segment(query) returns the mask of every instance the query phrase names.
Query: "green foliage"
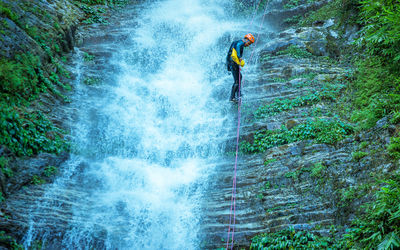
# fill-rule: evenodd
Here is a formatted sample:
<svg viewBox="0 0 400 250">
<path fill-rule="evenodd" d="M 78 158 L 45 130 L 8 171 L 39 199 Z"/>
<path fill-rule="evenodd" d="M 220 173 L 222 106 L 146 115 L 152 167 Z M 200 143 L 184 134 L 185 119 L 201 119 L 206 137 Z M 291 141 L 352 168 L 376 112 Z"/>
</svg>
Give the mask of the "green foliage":
<svg viewBox="0 0 400 250">
<path fill-rule="evenodd" d="M 33 175 L 32 177 L 31 184 L 35 185 L 39 185 L 44 184 L 47 182 L 40 177 L 41 176 Z"/>
<path fill-rule="evenodd" d="M 83 4 L 96 5 L 122 5 L 128 3 L 128 0 L 75 0 L 78 2 L 85 3 Z"/>
<path fill-rule="evenodd" d="M 361 142 L 359 145 L 359 149 L 365 149 L 369 144 L 369 142 L 365 141 Z"/>
<path fill-rule="evenodd" d="M 339 198 L 337 204 L 338 207 L 346 207 L 350 206 L 353 201 L 362 197 L 364 197 L 368 195 L 372 190 L 371 184 L 367 183 L 365 184 L 364 184 L 352 186 L 345 188 L 339 189 L 336 191 L 339 195 L 338 196 Z"/>
<path fill-rule="evenodd" d="M 311 170 L 311 174 L 309 174 L 313 177 L 319 178 L 322 177 L 327 167 L 320 162 L 315 164 L 314 165 Z"/>
<path fill-rule="evenodd" d="M 269 117 L 277 114 L 281 112 L 290 110 L 296 107 L 311 105 L 321 102 L 323 100 L 335 101 L 340 92 L 344 87 L 343 85 L 327 85 L 320 87 L 321 91 L 315 92 L 311 92 L 304 96 L 298 96 L 293 99 L 278 99 L 280 98 L 275 99 L 273 103 L 262 106 L 257 109 L 254 114 L 256 119 L 260 119 Z"/>
<path fill-rule="evenodd" d="M 400 13 L 400 2 L 396 0 L 387 0 L 365 1 L 361 1 L 361 7 L 360 14 L 362 23 L 364 26 L 362 29 L 362 35 L 359 40 L 359 45 L 365 47 L 368 54 L 381 56 L 386 62 L 391 64 L 396 70 L 400 69 L 399 65 L 400 59 Z"/>
<path fill-rule="evenodd" d="M 305 58 L 309 58 L 313 55 L 304 48 L 302 48 L 296 45 L 290 45 L 289 47 L 281 51 L 279 51 L 275 54 L 280 55 L 289 55 L 294 58 L 298 59 Z"/>
<path fill-rule="evenodd" d="M 47 177 L 51 177 L 51 176 L 56 174 L 58 170 L 57 167 L 53 166 L 47 166 L 46 168 L 45 166 L 44 172 L 43 174 Z"/>
<path fill-rule="evenodd" d="M 0 202 L 1 204 L 4 200 L 5 202 L 5 199 L 2 192 L 0 190 Z"/>
<path fill-rule="evenodd" d="M 7 244 L 7 247 L 9 247 L 9 249 L 18 250 L 22 250 L 25 248 L 22 245 L 18 244 L 16 240 L 12 237 L 6 234 L 5 231 L 0 231 L 0 242 L 4 243 L 2 244 Z"/>
<path fill-rule="evenodd" d="M 108 21 L 105 19 L 103 14 L 107 11 L 103 8 L 95 5 L 106 5 L 110 7 L 121 7 L 126 5 L 129 1 L 130 0 L 75 0 L 75 1 L 79 7 L 83 10 L 86 15 L 86 19 L 82 22 L 88 24 L 99 23 L 108 24 Z"/>
<path fill-rule="evenodd" d="M 43 80 L 37 72 L 41 66 L 39 58 L 30 54 L 22 54 L 16 56 L 14 60 L 0 58 L 0 83 L 1 81 L 0 90 L 1 93 L 6 93 L 21 97 L 28 99 L 31 99 L 39 93 L 44 91 L 45 84 Z"/>
<path fill-rule="evenodd" d="M 18 21 L 19 17 L 11 10 L 10 6 L 9 6 L 3 2 L 0 2 L 0 15 L 4 15 L 5 16 L 11 20 L 16 23 L 18 23 Z"/>
<path fill-rule="evenodd" d="M 400 112 L 396 111 L 390 121 L 392 124 L 396 124 L 400 123 Z"/>
<path fill-rule="evenodd" d="M 283 22 L 287 25 L 295 25 L 299 23 L 302 19 L 302 16 L 300 15 L 296 15 L 285 19 Z"/>
<path fill-rule="evenodd" d="M 389 150 L 389 155 L 395 159 L 400 159 L 400 137 L 393 137 L 390 139 L 390 143 L 387 147 L 388 152 Z"/>
<path fill-rule="evenodd" d="M 95 55 L 91 55 L 91 54 L 85 52 L 83 55 L 83 58 L 85 62 L 93 61 L 95 57 Z"/>
<path fill-rule="evenodd" d="M 260 249 L 266 250 L 273 249 L 335 249 L 333 240 L 323 237 L 317 236 L 309 232 L 305 231 L 296 231 L 292 228 L 289 228 L 278 232 L 258 235 L 253 238 L 250 248 L 251 250 Z"/>
<path fill-rule="evenodd" d="M 83 84 L 90 85 L 96 85 L 100 83 L 102 81 L 98 78 L 92 77 L 88 77 L 86 78 L 85 78 L 83 82 L 85 83 Z"/>
<path fill-rule="evenodd" d="M 366 152 L 361 151 L 357 151 L 352 153 L 352 157 L 354 161 L 359 161 L 363 158 L 369 154 Z"/>
<path fill-rule="evenodd" d="M 88 6 L 89 5 L 82 4 L 80 7 L 84 12 L 87 16 L 87 18 L 82 22 L 88 24 L 99 23 L 108 24 L 108 23 L 101 14 L 104 12 L 100 10 L 99 9 Z"/>
<path fill-rule="evenodd" d="M 268 180 L 260 189 L 260 191 L 257 196 L 257 198 L 262 199 L 264 198 L 263 192 L 270 189 L 271 188 L 271 184 Z"/>
<path fill-rule="evenodd" d="M 386 185 L 380 189 L 376 196 L 376 200 L 366 205 L 364 214 L 358 219 L 353 222 L 353 227 L 345 237 L 347 247 L 353 249 L 398 249 L 400 245 L 400 175 L 397 174 L 382 183 Z"/>
<path fill-rule="evenodd" d="M 273 131 L 269 130 L 263 130 L 255 133 L 253 143 L 246 142 L 242 142 L 240 146 L 241 151 L 247 153 L 256 153 L 263 152 L 270 148 L 298 141 L 312 139 L 317 143 L 323 143 L 332 144 L 343 139 L 354 131 L 353 127 L 339 120 L 315 119 L 317 120 L 310 120 L 305 123 L 296 126 L 289 131 L 285 126 L 282 129 Z"/>
<path fill-rule="evenodd" d="M 11 168 L 8 167 L 9 159 L 4 156 L 0 157 L 0 168 L 4 175 L 5 174 L 8 178 L 9 176 L 9 178 L 13 176 L 14 174 Z"/>
<path fill-rule="evenodd" d="M 277 161 L 278 160 L 274 158 L 272 159 L 268 159 L 264 161 L 264 166 L 267 166 L 272 163 Z"/>
<path fill-rule="evenodd" d="M 301 20 L 299 24 L 302 26 L 308 26 L 312 25 L 315 21 L 324 21 L 332 18 L 337 20 L 339 24 L 355 24 L 358 20 L 358 16 L 359 0 L 334 0 L 323 6 L 320 9 L 306 13 L 305 18 Z"/>
<path fill-rule="evenodd" d="M 62 131 L 54 126 L 41 112 L 19 112 L 16 107 L 11 107 L 0 102 L 0 144 L 4 145 L 19 156 L 26 155 L 30 156 L 41 152 L 58 153 L 68 148 L 68 145 L 63 140 Z"/>
<path fill-rule="evenodd" d="M 317 1 L 318 0 L 288 0 L 284 6 L 285 9 L 290 9 L 295 8 L 301 5 L 302 4 L 310 4 Z"/>
<path fill-rule="evenodd" d="M 389 68 L 385 66 L 382 60 L 378 57 L 370 57 L 361 61 L 360 60 L 357 66 L 358 70 L 356 74 L 356 78 L 352 87 L 355 92 L 355 96 L 354 105 L 356 109 L 352 115 L 352 120 L 359 123 L 360 129 L 369 128 L 374 126 L 378 120 L 396 110 L 400 110 L 400 90 L 398 86 L 400 86 L 400 76 L 391 73 Z"/>
</svg>

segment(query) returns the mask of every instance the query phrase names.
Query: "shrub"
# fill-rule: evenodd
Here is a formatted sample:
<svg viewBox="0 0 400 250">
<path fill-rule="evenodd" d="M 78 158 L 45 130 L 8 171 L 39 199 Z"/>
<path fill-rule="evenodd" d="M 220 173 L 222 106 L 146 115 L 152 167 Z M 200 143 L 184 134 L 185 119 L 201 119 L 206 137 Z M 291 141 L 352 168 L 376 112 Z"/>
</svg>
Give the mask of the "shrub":
<svg viewBox="0 0 400 250">
<path fill-rule="evenodd" d="M 394 158 L 396 159 L 400 159 L 400 137 L 393 137 L 390 139 L 390 143 L 387 147 L 388 152 L 389 150 L 389 155 Z"/>
<path fill-rule="evenodd" d="M 348 249 L 398 249 L 400 245 L 400 175 L 397 174 L 384 181 L 385 186 L 378 191 L 376 195 L 376 200 L 366 205 L 364 214 L 358 219 L 353 222 L 353 227 L 344 238 Z"/>
<path fill-rule="evenodd" d="M 364 26 L 362 29 L 362 35 L 358 41 L 360 46 L 365 47 L 368 54 L 381 56 L 385 61 L 389 63 L 396 69 L 400 69 L 398 62 L 400 62 L 400 35 L 399 37 L 400 29 L 400 3 L 397 1 L 385 0 L 367 1 L 361 1 L 361 8 L 360 12 L 361 22 Z"/>
<path fill-rule="evenodd" d="M 355 122 L 358 122 L 361 128 L 369 128 L 374 126 L 378 120 L 394 111 L 400 109 L 400 94 L 397 89 L 400 84 L 400 77 L 390 73 L 390 69 L 386 66 L 381 58 L 374 56 L 376 57 L 370 57 L 362 61 L 359 61 L 357 65 L 358 72 L 356 74 L 356 78 L 352 85 L 354 91 L 355 99 L 353 103 L 357 110 L 353 112 L 351 119 Z"/>
</svg>

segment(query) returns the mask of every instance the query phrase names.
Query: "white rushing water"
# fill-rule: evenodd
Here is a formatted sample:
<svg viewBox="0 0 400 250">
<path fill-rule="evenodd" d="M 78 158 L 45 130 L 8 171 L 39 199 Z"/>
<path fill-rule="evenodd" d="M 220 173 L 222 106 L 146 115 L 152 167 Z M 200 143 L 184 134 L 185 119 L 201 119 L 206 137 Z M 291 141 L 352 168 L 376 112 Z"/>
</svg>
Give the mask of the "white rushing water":
<svg viewBox="0 0 400 250">
<path fill-rule="evenodd" d="M 236 118 L 229 112 L 221 112 L 232 108 L 228 101 L 232 81 L 231 76 L 226 74 L 224 63 L 226 53 L 232 39 L 244 32 L 234 33 L 239 28 L 236 23 L 231 22 L 227 12 L 229 5 L 219 0 L 167 0 L 148 3 L 129 19 L 121 21 L 121 27 L 112 27 L 126 38 L 109 44 L 97 45 L 114 51 L 106 62 L 116 68 L 111 84 L 96 86 L 83 85 L 82 51 L 75 56 L 76 92 L 71 106 L 75 108 L 76 123 L 72 129 L 74 152 L 65 166 L 65 171 L 46 193 L 47 201 L 38 202 L 32 210 L 30 228 L 26 235 L 26 246 L 31 245 L 36 238 L 42 239 L 49 249 L 60 247 L 67 249 L 200 249 L 199 232 L 200 202 L 207 195 L 202 193 L 210 172 L 214 171 L 211 159 L 216 162 L 224 150 L 222 141 Z M 49 206 L 53 207 L 47 217 L 37 217 L 39 209 L 45 211 Z M 66 231 L 56 235 L 59 220 L 63 221 Z M 54 229 L 44 226 L 54 222 Z"/>
</svg>

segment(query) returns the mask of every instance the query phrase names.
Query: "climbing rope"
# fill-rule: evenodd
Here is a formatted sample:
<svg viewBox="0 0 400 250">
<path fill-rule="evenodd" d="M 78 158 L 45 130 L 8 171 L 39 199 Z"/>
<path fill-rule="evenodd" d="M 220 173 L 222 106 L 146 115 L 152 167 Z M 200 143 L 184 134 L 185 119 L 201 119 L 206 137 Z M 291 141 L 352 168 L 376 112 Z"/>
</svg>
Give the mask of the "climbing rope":
<svg viewBox="0 0 400 250">
<path fill-rule="evenodd" d="M 238 159 L 239 143 L 240 130 L 241 112 L 241 105 L 242 101 L 241 94 L 241 84 L 242 82 L 240 68 L 239 66 L 239 89 L 238 93 L 239 97 L 238 106 L 238 117 L 236 146 L 235 163 L 234 168 L 234 172 L 232 188 L 232 194 L 231 199 L 230 214 L 228 232 L 227 240 L 226 245 L 226 249 L 228 249 L 230 244 L 230 249 L 232 250 L 234 245 L 235 221 L 236 223 L 236 188 L 237 166 Z M 259 32 L 252 51 L 250 56 L 249 61 L 250 62 L 254 54 L 260 34 Z M 268 4 L 269 1 L 267 0 L 263 14 L 261 25 L 260 29 L 262 29 L 265 17 Z M 260 0 L 255 11 L 254 12 L 250 26 L 252 25 L 255 16 L 260 5 L 263 0 Z M 231 215 L 233 210 L 233 216 Z M 233 218 L 233 224 L 232 221 L 232 216 Z M 231 238 L 231 243 L 230 241 Z"/>
</svg>

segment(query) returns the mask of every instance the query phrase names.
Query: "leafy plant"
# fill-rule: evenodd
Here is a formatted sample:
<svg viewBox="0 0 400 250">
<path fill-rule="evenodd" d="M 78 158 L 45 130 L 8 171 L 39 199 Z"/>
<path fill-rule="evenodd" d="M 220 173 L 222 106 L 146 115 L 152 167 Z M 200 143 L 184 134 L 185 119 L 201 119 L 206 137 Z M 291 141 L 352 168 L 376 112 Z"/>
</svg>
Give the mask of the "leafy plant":
<svg viewBox="0 0 400 250">
<path fill-rule="evenodd" d="M 390 143 L 387 147 L 390 156 L 396 159 L 400 159 L 400 137 L 393 137 L 390 139 Z"/>
<path fill-rule="evenodd" d="M 361 151 L 357 151 L 352 153 L 352 157 L 354 161 L 359 161 L 363 158 L 369 154 L 366 152 Z"/>
<path fill-rule="evenodd" d="M 327 167 L 320 162 L 315 164 L 314 165 L 312 169 L 311 170 L 311 174 L 309 174 L 313 177 L 317 177 L 317 178 L 322 176 Z"/>
<path fill-rule="evenodd" d="M 334 240 L 324 237 L 317 236 L 309 232 L 305 231 L 297 231 L 293 228 L 289 228 L 275 233 L 271 233 L 258 235 L 253 238 L 251 243 L 250 250 L 261 249 L 265 250 L 274 249 L 334 249 Z"/>
<path fill-rule="evenodd" d="M 304 48 L 302 48 L 296 45 L 290 45 L 289 47 L 281 51 L 279 51 L 275 54 L 280 55 L 289 55 L 297 59 L 305 58 L 309 58 L 313 55 Z"/>
<path fill-rule="evenodd" d="M 400 86 L 400 76 L 391 73 L 389 68 L 385 65 L 381 58 L 374 56 L 376 57 L 370 57 L 362 61 L 359 61 L 357 66 L 358 70 L 356 74 L 356 79 L 352 85 L 355 97 L 353 103 L 356 109 L 351 116 L 352 120 L 359 123 L 360 129 L 369 128 L 374 126 L 378 120 L 394 111 L 400 109 L 400 93 L 397 86 Z"/>
<path fill-rule="evenodd" d="M 32 177 L 31 184 L 36 185 L 40 185 L 45 183 L 47 182 L 40 177 L 36 175 L 33 175 Z"/>
<path fill-rule="evenodd" d="M 285 9 L 290 9 L 295 8 L 301 5 L 302 4 L 309 4 L 314 2 L 317 0 L 288 0 L 284 6 Z"/>
<path fill-rule="evenodd" d="M 25 248 L 22 245 L 18 244 L 16 240 L 12 237 L 8 235 L 7 235 L 5 231 L 0 231 L 0 242 L 4 243 L 8 247 L 11 249 L 16 250 L 22 250 Z"/>
<path fill-rule="evenodd" d="M 282 129 L 273 131 L 269 130 L 263 130 L 255 133 L 253 143 L 246 142 L 242 142 L 240 146 L 241 151 L 247 153 L 258 153 L 263 152 L 270 148 L 298 141 L 312 139 L 318 143 L 323 143 L 332 144 L 343 139 L 353 132 L 353 127 L 338 120 L 332 120 L 319 119 L 315 120 L 310 120 L 305 123 L 296 126 L 289 131 L 285 126 Z"/>
<path fill-rule="evenodd" d="M 257 109 L 254 114 L 256 119 L 266 118 L 270 116 L 275 115 L 281 112 L 293 109 L 293 108 L 298 107 L 315 104 L 323 100 L 327 100 L 334 101 L 337 97 L 344 86 L 342 85 L 327 85 L 321 87 L 321 91 L 316 92 L 312 93 L 312 92 L 304 96 L 298 96 L 293 99 L 281 99 L 279 98 L 275 99 L 273 103 L 262 106 Z"/>
<path fill-rule="evenodd" d="M 47 177 L 49 177 L 56 174 L 58 170 L 57 167 L 53 166 L 47 166 L 46 168 L 45 166 L 44 172 L 43 174 Z"/>
<path fill-rule="evenodd" d="M 302 16 L 300 15 L 296 15 L 285 19 L 283 22 L 288 25 L 295 25 L 299 23 L 302 18 Z"/>
<path fill-rule="evenodd" d="M 400 31 L 400 6 L 398 1 L 378 0 L 372 2 L 363 0 L 361 4 L 360 14 L 361 18 L 361 22 L 364 26 L 362 29 L 362 36 L 358 39 L 358 44 L 366 48 L 366 52 L 371 55 L 379 55 L 387 62 L 391 63 L 394 68 L 399 69 L 398 62 L 400 62 L 400 39 L 399 35 Z"/>
<path fill-rule="evenodd" d="M 95 57 L 95 56 L 85 52 L 83 55 L 83 58 L 85 62 L 93 61 Z"/>
<path fill-rule="evenodd" d="M 267 166 L 272 163 L 277 161 L 278 160 L 274 158 L 272 159 L 268 159 L 264 161 L 264 166 Z"/>
<path fill-rule="evenodd" d="M 58 153 L 68 148 L 68 144 L 63 139 L 63 135 L 61 130 L 57 128 L 39 111 L 30 113 L 26 112 L 18 112 L 18 108 L 14 107 L 6 106 L 2 103 L 0 103 L 0 144 L 7 147 L 19 156 L 26 155 L 30 156 L 42 152 Z"/>
<path fill-rule="evenodd" d="M 8 167 L 9 159 L 4 156 L 1 156 L 0 159 L 0 168 L 3 173 L 8 177 L 12 177 L 14 173 L 13 173 L 12 169 Z"/>
<path fill-rule="evenodd" d="M 345 237 L 347 247 L 354 249 L 398 249 L 400 245 L 400 175 L 397 174 L 382 182 L 385 185 L 376 193 L 376 200 L 366 205 L 364 214 L 360 218 L 355 220 L 352 228 Z"/>
</svg>

